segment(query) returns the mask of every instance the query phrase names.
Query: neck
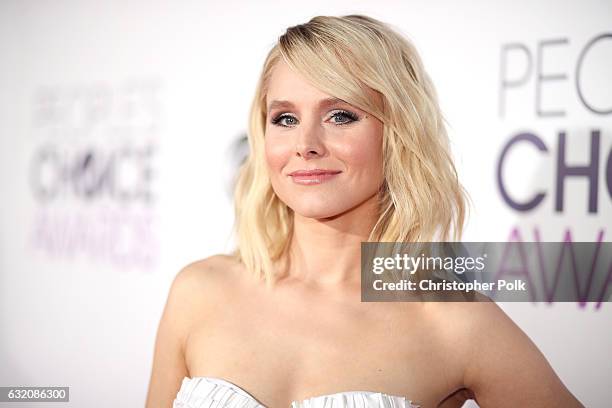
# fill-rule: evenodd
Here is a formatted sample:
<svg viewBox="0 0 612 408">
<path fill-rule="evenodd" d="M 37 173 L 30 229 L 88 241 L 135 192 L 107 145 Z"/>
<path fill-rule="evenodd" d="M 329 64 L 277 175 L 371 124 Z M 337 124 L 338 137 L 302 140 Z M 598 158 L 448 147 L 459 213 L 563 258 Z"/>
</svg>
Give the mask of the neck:
<svg viewBox="0 0 612 408">
<path fill-rule="evenodd" d="M 319 219 L 307 218 L 294 213 L 294 223 L 293 234 L 289 247 L 289 260 L 288 277 L 312 285 L 323 287 L 329 287 L 359 284 L 361 269 L 361 242 L 366 241 L 378 217 L 378 196 L 374 195 L 363 203 L 339 215 L 329 218 Z"/>
</svg>

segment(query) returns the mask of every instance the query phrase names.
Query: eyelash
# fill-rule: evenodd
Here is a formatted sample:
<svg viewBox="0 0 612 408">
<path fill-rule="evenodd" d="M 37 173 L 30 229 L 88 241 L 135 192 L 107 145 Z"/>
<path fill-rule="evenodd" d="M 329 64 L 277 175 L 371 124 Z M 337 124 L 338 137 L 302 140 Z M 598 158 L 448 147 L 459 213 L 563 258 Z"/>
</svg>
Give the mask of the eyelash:
<svg viewBox="0 0 612 408">
<path fill-rule="evenodd" d="M 359 120 L 358 116 L 354 113 L 349 111 L 343 110 L 339 110 L 334 113 L 331 117 L 339 116 L 343 116 L 351 120 L 343 123 L 334 123 L 338 126 L 348 125 L 349 124 Z M 290 126 L 284 125 L 280 123 L 282 119 L 287 118 L 291 118 L 296 119 L 294 116 L 286 113 L 281 113 L 272 120 L 271 123 L 277 126 L 284 127 L 292 127 Z"/>
</svg>

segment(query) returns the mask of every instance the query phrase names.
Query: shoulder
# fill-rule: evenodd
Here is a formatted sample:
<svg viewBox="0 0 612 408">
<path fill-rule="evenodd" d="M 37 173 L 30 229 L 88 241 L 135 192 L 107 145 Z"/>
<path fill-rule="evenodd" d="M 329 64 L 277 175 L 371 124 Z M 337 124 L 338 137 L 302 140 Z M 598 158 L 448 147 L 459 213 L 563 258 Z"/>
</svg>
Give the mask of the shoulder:
<svg viewBox="0 0 612 408">
<path fill-rule="evenodd" d="M 466 385 L 466 375 L 474 355 L 477 351 L 479 342 L 486 344 L 486 337 L 500 321 L 508 318 L 502 310 L 492 301 L 484 295 L 477 295 L 477 301 L 471 302 L 466 301 L 422 302 L 422 314 L 426 323 L 427 336 L 430 340 L 430 345 L 437 347 L 437 354 L 443 359 L 447 372 L 452 374 L 457 381 Z"/>
<path fill-rule="evenodd" d="M 204 287 L 210 287 L 211 285 L 220 284 L 237 276 L 238 270 L 242 265 L 238 260 L 229 255 L 222 254 L 218 254 L 206 258 L 194 261 L 181 268 L 175 276 L 173 281 L 171 290 L 185 291 L 202 289 Z"/>
<path fill-rule="evenodd" d="M 185 276 L 191 278 L 201 277 L 204 275 L 215 277 L 227 271 L 229 272 L 241 263 L 233 256 L 224 254 L 217 254 L 198 260 L 194 261 L 184 266 L 177 275 L 177 277 L 181 276 L 181 277 Z"/>
<path fill-rule="evenodd" d="M 425 308 L 428 318 L 432 319 L 436 327 L 445 338 L 453 339 L 454 348 L 461 347 L 461 351 L 467 351 L 473 346 L 474 342 L 480 339 L 489 332 L 486 328 L 491 328 L 502 321 L 511 321 L 501 308 L 487 296 L 477 293 L 474 301 L 424 302 Z"/>
<path fill-rule="evenodd" d="M 491 350 L 497 350 L 501 348 L 514 346 L 520 349 L 535 347 L 528 337 L 500 307 L 487 296 L 478 294 L 476 301 L 468 302 L 436 302 L 428 306 L 430 313 L 434 318 L 436 325 L 445 338 L 452 339 L 454 351 L 460 353 L 466 376 L 470 374 L 470 367 L 483 356 Z"/>
<path fill-rule="evenodd" d="M 182 267 L 175 275 L 171 284 L 167 300 L 169 312 L 178 319 L 190 321 L 201 312 L 201 307 L 221 299 L 225 290 L 239 275 L 242 264 L 232 256 L 219 254 L 202 259 L 194 261 Z"/>
<path fill-rule="evenodd" d="M 473 335 L 475 333 L 468 333 L 465 329 L 477 326 L 484 326 L 497 323 L 502 319 L 512 322 L 501 308 L 492 300 L 488 296 L 476 292 L 475 297 L 473 301 L 428 302 L 431 315 L 437 319 L 438 323 L 442 323 L 451 330 L 456 329 L 461 331 L 455 334 Z M 451 324 L 454 320 L 455 324 Z"/>
<path fill-rule="evenodd" d="M 190 375 L 185 358 L 185 348 L 187 340 L 197 320 L 210 311 L 219 287 L 227 280 L 227 274 L 235 264 L 229 256 L 217 255 L 193 262 L 180 269 L 173 278 L 160 321 L 156 338 L 153 365 L 146 406 L 169 406 L 184 377 Z"/>
<path fill-rule="evenodd" d="M 483 407 L 491 406 L 500 407 L 526 406 L 541 407 L 547 406 L 570 407 L 577 407 L 581 406 L 560 380 L 543 354 L 525 332 L 494 302 L 484 295 L 476 302 L 460 302 L 440 303 L 434 307 L 447 336 L 458 347 L 457 351 L 462 353 L 460 358 L 463 374 L 463 385 L 473 392 L 479 405 Z"/>
</svg>

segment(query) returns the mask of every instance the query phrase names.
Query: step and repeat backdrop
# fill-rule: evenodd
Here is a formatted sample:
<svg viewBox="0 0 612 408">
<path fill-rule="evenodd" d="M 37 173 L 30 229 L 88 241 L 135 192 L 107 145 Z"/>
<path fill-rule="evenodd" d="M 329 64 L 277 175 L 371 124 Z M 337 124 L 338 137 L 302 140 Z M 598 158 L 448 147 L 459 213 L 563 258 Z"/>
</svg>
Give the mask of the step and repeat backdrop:
<svg viewBox="0 0 612 408">
<path fill-rule="evenodd" d="M 612 3 L 606 1 L 472 1 L 281 2 L 133 1 L 3 1 L 0 7 L 0 386 L 70 386 L 70 401 L 56 406 L 95 407 L 143 407 L 149 379 L 156 330 L 172 278 L 183 266 L 195 260 L 233 249 L 232 179 L 239 164 L 248 152 L 244 141 L 249 106 L 265 55 L 285 29 L 317 15 L 367 14 L 390 24 L 415 43 L 437 88 L 461 178 L 473 201 L 464 241 L 567 242 L 610 242 L 612 234 Z M 600 302 L 504 303 L 499 304 L 539 347 L 568 388 L 588 407 L 609 407 L 612 370 L 612 306 L 603 295 Z M 536 280 L 543 271 L 531 270 L 531 277 Z"/>
</svg>

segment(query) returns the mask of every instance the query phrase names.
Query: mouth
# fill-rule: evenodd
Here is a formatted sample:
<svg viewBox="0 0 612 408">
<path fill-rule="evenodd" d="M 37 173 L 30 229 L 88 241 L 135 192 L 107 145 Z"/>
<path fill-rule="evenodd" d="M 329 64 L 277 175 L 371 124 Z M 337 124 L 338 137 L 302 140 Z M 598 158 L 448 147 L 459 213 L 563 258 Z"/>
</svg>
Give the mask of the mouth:
<svg viewBox="0 0 612 408">
<path fill-rule="evenodd" d="M 332 179 L 342 172 L 338 170 L 316 169 L 313 170 L 300 170 L 289 173 L 289 175 L 294 183 L 304 185 L 314 185 L 323 183 Z"/>
</svg>

